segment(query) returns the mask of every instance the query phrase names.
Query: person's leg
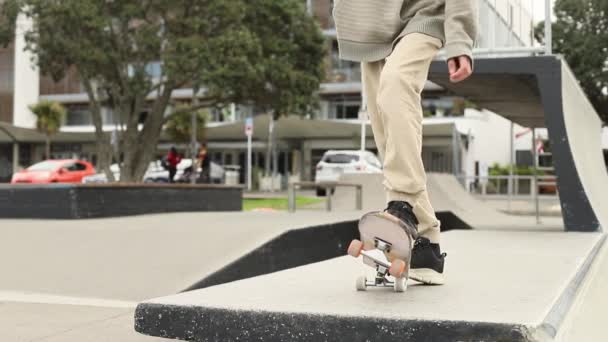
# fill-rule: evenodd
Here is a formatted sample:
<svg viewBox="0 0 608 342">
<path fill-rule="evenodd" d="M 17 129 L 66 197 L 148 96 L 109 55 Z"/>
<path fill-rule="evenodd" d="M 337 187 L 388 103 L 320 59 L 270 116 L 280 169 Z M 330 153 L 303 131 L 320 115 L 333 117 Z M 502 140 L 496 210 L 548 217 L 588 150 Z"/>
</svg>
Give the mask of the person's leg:
<svg viewBox="0 0 608 342">
<path fill-rule="evenodd" d="M 386 143 L 385 130 L 382 118 L 378 110 L 377 103 L 377 94 L 379 87 L 381 71 L 384 65 L 384 60 L 380 61 L 367 63 L 362 63 L 362 69 L 363 83 L 367 106 L 367 113 L 370 119 L 374 138 L 379 155 L 381 160 L 383 160 L 386 148 Z"/>
<path fill-rule="evenodd" d="M 176 174 L 176 168 L 170 167 L 169 170 L 169 183 L 174 183 L 174 178 Z"/>
<path fill-rule="evenodd" d="M 442 45 L 439 39 L 421 33 L 413 33 L 402 38 L 388 58 L 381 73 L 377 95 L 377 109 L 382 121 L 385 143 L 384 162 L 384 183 L 388 202 L 406 202 L 412 206 L 418 223 L 418 229 L 420 236 L 428 238 L 434 245 L 440 242 L 440 224 L 435 215 L 426 192 L 426 176 L 422 159 L 422 121 L 421 94 L 427 79 L 430 64 Z"/>
</svg>

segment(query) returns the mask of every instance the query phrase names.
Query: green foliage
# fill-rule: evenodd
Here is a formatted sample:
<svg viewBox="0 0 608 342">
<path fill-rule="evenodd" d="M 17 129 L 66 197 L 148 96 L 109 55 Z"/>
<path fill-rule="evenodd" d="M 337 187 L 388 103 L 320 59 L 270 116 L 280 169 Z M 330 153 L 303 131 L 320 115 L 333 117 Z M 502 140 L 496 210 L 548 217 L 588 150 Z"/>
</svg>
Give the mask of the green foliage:
<svg viewBox="0 0 608 342">
<path fill-rule="evenodd" d="M 243 199 L 243 211 L 251 211 L 257 209 L 263 209 L 282 210 L 284 211 L 288 209 L 288 200 L 285 198 L 266 198 L 262 199 Z M 320 203 L 325 200 L 317 198 L 302 197 L 298 196 L 296 199 L 296 207 L 303 208 L 301 207 L 311 206 Z"/>
<path fill-rule="evenodd" d="M 36 126 L 38 131 L 48 136 L 51 136 L 59 132 L 61 126 L 65 119 L 66 114 L 66 110 L 60 103 L 48 101 L 40 101 L 39 103 L 30 107 L 30 109 L 37 118 Z"/>
<path fill-rule="evenodd" d="M 119 118 L 125 129 L 121 136 L 124 159 L 121 181 L 139 180 L 153 156 L 165 121 L 166 109 L 173 104 L 171 96 L 174 89 L 198 87 L 204 90 L 198 107 L 223 107 L 230 103 L 253 104 L 263 110 L 271 110 L 278 114 L 307 114 L 317 101 L 315 94 L 323 77 L 324 39 L 314 19 L 307 15 L 303 2 L 299 0 L 79 0 L 6 0 L 12 10 L 0 12 L 0 23 L 12 23 L 18 10 L 34 20 L 33 28 L 25 33 L 27 48 L 37 56 L 36 61 L 43 73 L 51 75 L 56 80 L 60 80 L 71 67 L 76 69 L 89 96 L 98 144 L 98 154 L 109 150 L 110 139 L 102 130 L 101 107 L 109 107 Z M 149 72 L 151 62 L 162 66 L 160 75 Z M 147 109 L 148 114 L 142 125 L 139 121 L 140 114 Z M 4 32 L 5 42 L 11 39 Z"/>
<path fill-rule="evenodd" d="M 491 166 L 488 171 L 489 176 L 508 176 L 512 167 L 511 165 L 506 165 L 502 166 L 496 163 Z M 513 174 L 517 176 L 530 176 L 534 175 L 534 167 L 517 165 L 513 167 Z M 536 170 L 536 174 L 540 176 L 545 174 L 540 170 Z"/>
<path fill-rule="evenodd" d="M 318 90 L 319 84 L 324 78 L 323 60 L 326 54 L 325 47 L 325 40 L 315 20 L 306 13 L 305 2 L 298 0 L 248 0 L 245 22 L 260 39 L 260 47 L 263 53 L 260 59 L 256 61 L 256 67 L 262 77 L 250 88 L 253 92 L 252 97 L 255 101 L 256 105 L 266 110 L 273 110 L 277 114 L 301 114 L 310 113 L 311 109 L 318 104 L 318 100 L 314 95 Z"/>
<path fill-rule="evenodd" d="M 553 34 L 553 44 L 555 52 L 564 55 L 587 95 L 604 122 L 608 124 L 608 0 L 556 0 L 554 9 L 557 20 L 552 24 Z M 544 22 L 537 26 L 535 34 L 539 41 L 544 41 Z"/>
<path fill-rule="evenodd" d="M 5 47 L 13 40 L 15 35 L 16 19 L 19 12 L 19 2 L 16 0 L 0 0 L 0 47 Z"/>
<path fill-rule="evenodd" d="M 165 126 L 165 131 L 174 142 L 183 143 L 191 141 L 192 127 L 192 112 L 188 111 L 180 111 L 180 108 L 177 108 L 176 112 L 170 117 Z M 195 112 L 197 124 L 197 133 L 196 131 L 197 141 L 206 141 L 206 128 L 205 126 L 208 118 L 208 114 L 205 110 L 200 110 Z"/>
</svg>

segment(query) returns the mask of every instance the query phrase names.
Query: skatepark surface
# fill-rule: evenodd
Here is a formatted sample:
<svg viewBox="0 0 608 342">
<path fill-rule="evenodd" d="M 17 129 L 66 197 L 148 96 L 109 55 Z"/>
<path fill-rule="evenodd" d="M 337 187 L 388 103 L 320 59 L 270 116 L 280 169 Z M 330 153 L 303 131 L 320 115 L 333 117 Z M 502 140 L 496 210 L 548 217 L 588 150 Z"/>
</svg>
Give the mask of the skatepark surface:
<svg viewBox="0 0 608 342">
<path fill-rule="evenodd" d="M 213 336 L 222 340 L 261 339 L 274 341 L 337 340 L 376 340 L 397 341 L 408 335 L 413 340 L 422 336 L 438 336 L 432 341 L 455 340 L 466 337 L 476 340 L 510 337 L 512 341 L 527 341 L 529 337 L 547 333 L 542 327 L 570 281 L 576 277 L 583 264 L 597 251 L 596 247 L 604 239 L 601 234 L 542 232 L 454 231 L 443 234 L 445 249 L 448 253 L 446 286 L 417 286 L 412 282 L 405 294 L 394 293 L 391 289 L 371 289 L 366 292 L 355 292 L 355 278 L 364 272 L 373 276 L 373 270 L 362 265 L 361 261 L 346 257 L 223 285 L 148 301 L 140 305 L 136 314 L 136 326 L 139 331 L 157 336 L 203 340 Z M 187 333 L 180 330 L 188 325 Z"/>
<path fill-rule="evenodd" d="M 301 228 L 353 220 L 359 217 L 352 213 L 301 212 L 295 214 L 279 213 L 246 212 L 242 213 L 191 213 L 152 215 L 120 218 L 70 221 L 34 220 L 0 220 L 0 318 L 0 341 L 55 341 L 59 342 L 84 341 L 153 341 L 156 339 L 137 334 L 133 329 L 133 315 L 137 302 L 150 298 L 178 293 L 285 232 Z"/>
<path fill-rule="evenodd" d="M 459 229 L 468 228 L 480 229 L 525 230 L 532 228 L 543 230 L 558 230 L 563 231 L 563 220 L 559 217 L 544 217 L 541 225 L 536 225 L 536 218 L 532 216 L 518 216 L 505 214 L 483 201 L 477 199 L 466 191 L 455 176 L 448 174 L 428 173 L 427 178 L 427 189 L 432 205 L 436 212 L 449 212 L 456 216 L 465 223 L 468 227 L 454 227 Z M 342 176 L 341 181 L 348 183 L 362 184 L 363 191 L 363 207 L 364 211 L 380 210 L 382 205 L 386 202 L 382 174 L 353 174 Z M 335 210 L 342 211 L 353 210 L 354 206 L 355 190 L 351 188 L 338 187 L 333 195 L 332 204 Z"/>
<path fill-rule="evenodd" d="M 608 174 L 603 159 L 600 141 L 601 122 L 564 60 L 557 56 L 478 59 L 476 72 L 467 82 L 454 84 L 449 81 L 446 62 L 434 61 L 429 74 L 431 80 L 448 90 L 527 127 L 548 127 L 560 195 L 562 218 L 543 218 L 543 225 L 537 225 L 534 217 L 506 215 L 469 195 L 452 175 L 428 175 L 428 188 L 432 203 L 438 213 L 450 213 L 460 220 L 453 221 L 470 230 L 456 230 L 442 233 L 442 249 L 448 253 L 446 264 L 447 285 L 436 287 L 412 285 L 405 294 L 396 294 L 390 289 L 371 289 L 367 292 L 355 292 L 355 279 L 365 268 L 361 263 L 347 256 L 283 271 L 144 302 L 138 306 L 136 313 L 136 330 L 148 335 L 189 340 L 347 341 L 605 341 L 607 335 L 602 320 L 608 311 L 603 294 L 608 277 L 604 276 L 607 269 L 604 227 L 608 226 Z M 341 181 L 363 183 L 363 211 L 380 210 L 385 202 L 381 175 L 369 175 Z M 332 207 L 341 212 L 355 212 L 355 189 L 337 188 Z"/>
</svg>

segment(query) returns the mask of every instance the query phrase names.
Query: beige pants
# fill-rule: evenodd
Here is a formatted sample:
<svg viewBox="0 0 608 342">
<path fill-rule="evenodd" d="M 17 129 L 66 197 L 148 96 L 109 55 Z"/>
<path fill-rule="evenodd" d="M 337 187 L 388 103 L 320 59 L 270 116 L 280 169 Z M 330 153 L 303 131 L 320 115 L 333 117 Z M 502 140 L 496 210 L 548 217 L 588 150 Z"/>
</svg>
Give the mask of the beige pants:
<svg viewBox="0 0 608 342">
<path fill-rule="evenodd" d="M 421 33 L 413 33 L 402 38 L 396 46 L 393 52 L 386 60 L 363 64 L 364 84 L 372 127 L 376 144 L 384 166 L 384 184 L 388 201 L 398 200 L 410 203 L 414 208 L 414 213 L 419 221 L 418 229 L 421 236 L 429 238 L 432 243 L 440 243 L 440 224 L 430 203 L 426 187 L 426 176 L 422 159 L 422 119 L 421 94 L 428 76 L 430 64 L 442 45 L 439 39 Z"/>
</svg>

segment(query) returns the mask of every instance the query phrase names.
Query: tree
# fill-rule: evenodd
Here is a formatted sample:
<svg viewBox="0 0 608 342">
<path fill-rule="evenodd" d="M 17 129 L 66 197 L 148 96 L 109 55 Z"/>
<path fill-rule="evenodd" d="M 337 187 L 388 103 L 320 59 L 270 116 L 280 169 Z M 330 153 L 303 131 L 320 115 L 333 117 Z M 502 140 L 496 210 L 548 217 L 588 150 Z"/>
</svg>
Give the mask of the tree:
<svg viewBox="0 0 608 342">
<path fill-rule="evenodd" d="M 272 119 L 269 124 L 269 138 L 265 169 L 267 176 L 270 172 L 270 164 L 272 159 L 274 165 L 272 174 L 276 173 L 277 163 L 277 155 L 275 139 L 274 121 L 287 114 L 303 114 L 310 113 L 318 104 L 318 100 L 315 95 L 325 75 L 323 61 L 326 54 L 324 37 L 320 33 L 316 22 L 307 15 L 302 1 L 294 0 L 253 0 L 248 2 L 249 7 L 245 20 L 248 26 L 253 29 L 257 36 L 268 38 L 260 40 L 262 52 L 259 68 L 263 76 L 264 84 L 253 85 L 249 88 L 256 93 L 251 95 L 255 100 L 256 105 L 264 111 L 272 113 Z M 290 32 L 286 34 L 275 32 L 282 27 L 289 28 Z"/>
<path fill-rule="evenodd" d="M 176 112 L 169 119 L 165 127 L 165 131 L 171 139 L 173 141 L 179 143 L 187 143 L 191 141 L 192 133 L 192 115 L 195 115 L 196 121 L 196 141 L 206 141 L 206 124 L 208 115 L 206 111 L 200 110 L 193 114 L 187 110 L 186 111 L 182 111 L 178 108 Z M 186 154 L 189 156 L 193 156 L 196 151 L 190 151 Z"/>
<path fill-rule="evenodd" d="M 604 122 L 608 124 L 608 1 L 602 0 L 556 0 L 554 9 L 557 20 L 552 24 L 553 36 L 553 44 L 555 52 L 563 54 L 595 108 Z M 544 42 L 544 22 L 536 26 L 535 35 L 540 42 Z"/>
<path fill-rule="evenodd" d="M 14 39 L 16 26 L 16 22 L 17 16 L 19 12 L 19 4 L 14 1 L 6 1 L 0 0 L 0 47 L 5 47 Z"/>
<path fill-rule="evenodd" d="M 30 107 L 30 109 L 37 118 L 36 124 L 37 130 L 45 135 L 46 140 L 45 159 L 51 159 L 51 137 L 59 132 L 61 126 L 65 119 L 66 114 L 66 110 L 60 103 L 48 101 L 42 101 L 37 104 Z"/>
<path fill-rule="evenodd" d="M 25 35 L 29 50 L 37 56 L 37 63 L 43 72 L 59 80 L 69 68 L 76 67 L 90 101 L 91 113 L 96 130 L 99 166 L 108 174 L 112 155 L 110 134 L 103 131 L 102 108 L 109 108 L 119 120 L 122 159 L 121 181 L 140 181 L 154 155 L 160 134 L 169 117 L 169 108 L 173 106 L 171 95 L 176 89 L 202 85 L 200 94 L 187 111 L 193 111 L 206 107 L 222 107 L 231 103 L 254 104 L 284 112 L 309 108 L 314 102 L 314 93 L 321 79 L 315 74 L 321 69 L 323 42 L 320 30 L 306 13 L 300 0 L 271 1 L 267 0 L 124 0 L 118 1 L 96 0 L 6 0 L 34 21 L 35 25 Z M 267 48 L 274 39 L 286 45 Z M 315 37 L 300 42 L 296 38 Z"/>
</svg>

